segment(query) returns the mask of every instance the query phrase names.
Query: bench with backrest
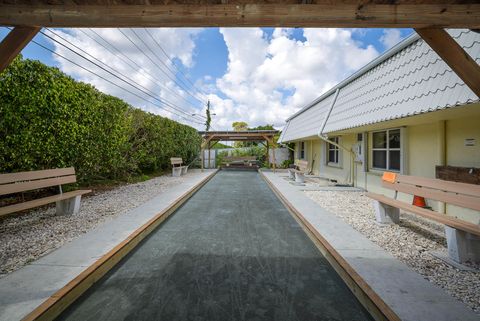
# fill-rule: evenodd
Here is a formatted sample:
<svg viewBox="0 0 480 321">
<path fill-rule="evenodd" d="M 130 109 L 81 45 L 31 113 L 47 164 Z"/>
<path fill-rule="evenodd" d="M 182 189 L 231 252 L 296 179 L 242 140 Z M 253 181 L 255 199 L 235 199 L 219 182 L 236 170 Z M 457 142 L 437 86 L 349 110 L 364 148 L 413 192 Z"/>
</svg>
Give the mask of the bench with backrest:
<svg viewBox="0 0 480 321">
<path fill-rule="evenodd" d="M 308 161 L 299 159 L 295 159 L 294 164 L 294 168 L 290 168 L 288 169 L 290 178 L 295 180 L 295 182 L 300 183 L 304 183 L 305 181 L 305 174 L 308 174 L 309 171 L 308 166 Z"/>
<path fill-rule="evenodd" d="M 30 191 L 55 186 L 59 186 L 59 194 L 36 199 L 6 206 L 0 207 L 0 216 L 1 216 L 52 203 L 56 203 L 56 208 L 57 214 L 74 214 L 78 212 L 80 207 L 80 202 L 82 194 L 90 193 L 92 190 L 77 190 L 63 193 L 62 189 L 62 185 L 76 182 L 76 177 L 74 167 L 68 168 L 54 169 L 35 171 L 21 172 L 4 174 L 0 174 L 0 196 L 5 195 Z"/>
<path fill-rule="evenodd" d="M 172 176 L 174 177 L 178 177 L 187 173 L 188 169 L 188 165 L 183 165 L 183 159 L 178 157 L 172 157 L 170 159 L 172 167 Z"/>
<path fill-rule="evenodd" d="M 453 260 L 460 263 L 467 261 L 480 262 L 480 225 L 472 223 L 425 208 L 416 206 L 397 199 L 398 192 L 434 200 L 449 204 L 480 211 L 480 185 L 475 185 L 421 177 L 401 175 L 395 173 L 385 172 L 382 178 L 382 187 L 395 191 L 394 198 L 390 198 L 384 195 L 373 193 L 367 193 L 366 195 L 374 200 L 374 207 L 377 222 L 385 224 L 399 223 L 399 209 L 407 212 L 421 216 L 445 225 L 445 230 L 446 234 L 449 257 Z"/>
<path fill-rule="evenodd" d="M 223 162 L 224 162 L 226 166 L 239 165 L 245 165 L 252 166 L 256 164 L 257 160 L 256 156 L 227 156 L 223 158 Z"/>
</svg>

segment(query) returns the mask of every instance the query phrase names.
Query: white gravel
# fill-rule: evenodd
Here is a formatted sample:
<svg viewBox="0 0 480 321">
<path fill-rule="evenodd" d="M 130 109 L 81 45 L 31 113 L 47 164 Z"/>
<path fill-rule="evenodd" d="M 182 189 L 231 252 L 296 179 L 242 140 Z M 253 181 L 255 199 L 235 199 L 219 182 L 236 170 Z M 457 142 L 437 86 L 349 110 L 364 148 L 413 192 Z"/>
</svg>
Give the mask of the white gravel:
<svg viewBox="0 0 480 321">
<path fill-rule="evenodd" d="M 55 205 L 36 209 L 28 213 L 10 217 L 0 220 L 0 278 L 39 258 L 78 236 L 87 232 L 96 226 L 146 202 L 171 186 L 179 184 L 191 174 L 181 177 L 172 177 L 168 175 L 158 177 L 142 182 L 120 186 L 111 190 L 94 193 L 82 197 L 81 208 L 78 214 L 67 216 L 59 216 L 55 214 Z"/>
<path fill-rule="evenodd" d="M 401 223 L 397 225 L 385 226 L 380 226 L 375 223 L 374 212 L 370 199 L 361 192 L 333 191 L 306 191 L 305 193 L 322 207 L 335 214 L 369 239 L 396 257 L 431 282 L 446 290 L 449 294 L 463 302 L 480 314 L 480 271 L 462 271 L 452 267 L 441 260 L 431 255 L 431 252 L 446 251 L 446 243 L 443 226 L 408 214 L 401 214 Z"/>
</svg>

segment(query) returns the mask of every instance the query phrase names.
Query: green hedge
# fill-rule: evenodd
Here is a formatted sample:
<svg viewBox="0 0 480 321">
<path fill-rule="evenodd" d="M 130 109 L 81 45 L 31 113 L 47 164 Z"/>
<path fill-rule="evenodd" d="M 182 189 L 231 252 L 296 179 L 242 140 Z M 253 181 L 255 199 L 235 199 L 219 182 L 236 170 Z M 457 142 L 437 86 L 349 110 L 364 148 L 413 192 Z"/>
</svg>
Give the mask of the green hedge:
<svg viewBox="0 0 480 321">
<path fill-rule="evenodd" d="M 182 157 L 187 162 L 191 161 L 199 154 L 201 139 L 195 129 L 163 117 L 136 109 L 116 97 L 104 94 L 90 85 L 76 81 L 56 68 L 47 66 L 37 61 L 24 60 L 19 56 L 0 76 L 0 173 L 74 166 L 80 181 L 87 184 L 90 180 L 107 179 L 125 179 L 134 174 L 148 173 L 169 167 L 169 157 Z"/>
</svg>

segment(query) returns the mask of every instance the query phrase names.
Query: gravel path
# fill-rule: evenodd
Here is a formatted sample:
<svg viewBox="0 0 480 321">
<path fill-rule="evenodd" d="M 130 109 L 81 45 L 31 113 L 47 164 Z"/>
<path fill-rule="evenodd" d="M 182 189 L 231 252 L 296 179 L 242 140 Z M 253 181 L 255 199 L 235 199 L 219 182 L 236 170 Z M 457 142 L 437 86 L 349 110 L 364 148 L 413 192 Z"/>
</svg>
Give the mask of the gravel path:
<svg viewBox="0 0 480 321">
<path fill-rule="evenodd" d="M 397 225 L 385 226 L 380 226 L 375 223 L 374 212 L 370 199 L 360 192 L 316 191 L 306 191 L 305 193 L 322 207 L 332 212 L 372 241 L 386 250 L 420 274 L 426 279 L 446 290 L 449 294 L 465 303 L 480 315 L 480 271 L 461 271 L 456 269 L 431 255 L 431 252 L 446 251 L 446 243 L 443 226 L 408 214 L 401 214 L 401 223 Z"/>
<path fill-rule="evenodd" d="M 8 217 L 0 221 L 0 278 L 39 258 L 78 236 L 85 233 L 98 225 L 142 204 L 168 188 L 169 186 L 176 185 L 184 181 L 185 177 L 173 177 L 166 175 L 147 180 L 148 181 L 120 186 L 108 191 L 93 193 L 82 198 L 81 208 L 78 214 L 70 216 L 56 216 L 54 204 L 47 208 L 39 208 L 25 214 Z"/>
</svg>

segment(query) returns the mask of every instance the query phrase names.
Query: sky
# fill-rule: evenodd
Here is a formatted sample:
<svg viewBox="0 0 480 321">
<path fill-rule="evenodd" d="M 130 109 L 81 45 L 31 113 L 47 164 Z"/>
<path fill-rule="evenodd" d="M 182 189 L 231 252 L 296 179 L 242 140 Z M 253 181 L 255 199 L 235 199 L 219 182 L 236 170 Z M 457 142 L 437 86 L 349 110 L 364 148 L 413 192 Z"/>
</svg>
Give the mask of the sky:
<svg viewBox="0 0 480 321">
<path fill-rule="evenodd" d="M 89 29 L 45 29 L 33 39 L 45 49 L 32 42 L 22 51 L 23 57 L 39 60 L 48 65 L 57 67 L 77 80 L 89 83 L 104 92 L 121 98 L 137 108 L 173 119 L 200 129 L 204 129 L 206 103 L 210 100 L 213 130 L 230 130 L 233 121 L 245 121 L 250 127 L 271 124 L 280 130 L 288 117 L 412 33 L 412 29 L 385 29 L 221 28 Z M 0 40 L 7 35 L 8 28 L 0 28 Z"/>
</svg>

